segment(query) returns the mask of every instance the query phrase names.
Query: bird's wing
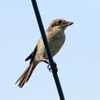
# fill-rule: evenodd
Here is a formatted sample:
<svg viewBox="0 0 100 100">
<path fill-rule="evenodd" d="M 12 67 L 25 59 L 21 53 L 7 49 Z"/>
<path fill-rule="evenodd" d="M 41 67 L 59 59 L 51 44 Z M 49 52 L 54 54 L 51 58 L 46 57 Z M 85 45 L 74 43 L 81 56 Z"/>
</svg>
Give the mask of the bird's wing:
<svg viewBox="0 0 100 100">
<path fill-rule="evenodd" d="M 31 60 L 29 59 L 34 59 L 35 56 L 37 51 L 37 45 L 34 50 L 25 60 L 26 61 Z"/>
</svg>

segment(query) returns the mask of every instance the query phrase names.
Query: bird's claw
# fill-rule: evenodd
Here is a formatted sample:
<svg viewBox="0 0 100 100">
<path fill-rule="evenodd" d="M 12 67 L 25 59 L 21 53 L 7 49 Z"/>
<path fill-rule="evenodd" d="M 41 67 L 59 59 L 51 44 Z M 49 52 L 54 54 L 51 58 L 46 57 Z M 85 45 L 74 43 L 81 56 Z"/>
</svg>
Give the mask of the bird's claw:
<svg viewBox="0 0 100 100">
<path fill-rule="evenodd" d="M 53 68 L 51 68 L 49 61 L 47 59 L 44 59 L 40 60 L 47 64 L 49 65 L 47 67 L 50 72 L 53 71 L 57 72 L 58 70 L 55 63 L 53 64 L 55 64 Z"/>
<path fill-rule="evenodd" d="M 47 59 L 43 59 L 40 61 L 42 61 L 47 64 L 48 64 L 47 68 L 51 73 L 52 70 L 50 66 L 49 61 Z"/>
<path fill-rule="evenodd" d="M 49 63 L 47 67 L 50 72 L 52 71 L 51 66 L 50 68 L 50 64 Z"/>
</svg>

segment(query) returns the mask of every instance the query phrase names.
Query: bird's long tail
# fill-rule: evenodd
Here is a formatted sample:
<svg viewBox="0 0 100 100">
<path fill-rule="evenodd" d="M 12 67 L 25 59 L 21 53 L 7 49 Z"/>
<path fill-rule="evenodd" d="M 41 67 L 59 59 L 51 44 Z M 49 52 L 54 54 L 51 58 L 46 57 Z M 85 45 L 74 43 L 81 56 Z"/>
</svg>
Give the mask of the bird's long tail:
<svg viewBox="0 0 100 100">
<path fill-rule="evenodd" d="M 38 63 L 31 62 L 29 66 L 28 67 L 24 72 L 18 79 L 18 80 L 15 82 L 19 84 L 18 85 L 21 89 L 24 85 L 29 79 L 31 75 L 37 64 Z"/>
</svg>

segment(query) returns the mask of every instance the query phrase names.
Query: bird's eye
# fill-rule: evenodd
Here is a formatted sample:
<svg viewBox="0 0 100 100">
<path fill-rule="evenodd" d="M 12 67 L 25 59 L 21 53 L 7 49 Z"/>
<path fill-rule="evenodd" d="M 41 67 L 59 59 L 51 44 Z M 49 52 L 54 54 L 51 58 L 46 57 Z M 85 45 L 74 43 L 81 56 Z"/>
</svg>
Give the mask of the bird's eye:
<svg viewBox="0 0 100 100">
<path fill-rule="evenodd" d="M 57 22 L 60 24 L 63 22 L 60 20 Z"/>
</svg>

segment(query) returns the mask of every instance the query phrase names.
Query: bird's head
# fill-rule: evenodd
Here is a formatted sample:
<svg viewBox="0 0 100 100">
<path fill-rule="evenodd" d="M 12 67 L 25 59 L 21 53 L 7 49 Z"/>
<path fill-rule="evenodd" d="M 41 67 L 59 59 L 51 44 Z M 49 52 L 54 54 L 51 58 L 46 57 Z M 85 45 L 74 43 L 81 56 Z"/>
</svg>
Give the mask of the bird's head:
<svg viewBox="0 0 100 100">
<path fill-rule="evenodd" d="M 63 30 L 64 31 L 67 27 L 72 25 L 73 23 L 74 22 L 67 21 L 63 19 L 55 19 L 55 21 L 54 19 L 48 28 L 48 31 L 54 30 L 59 31 L 57 30 L 62 31 Z"/>
</svg>

